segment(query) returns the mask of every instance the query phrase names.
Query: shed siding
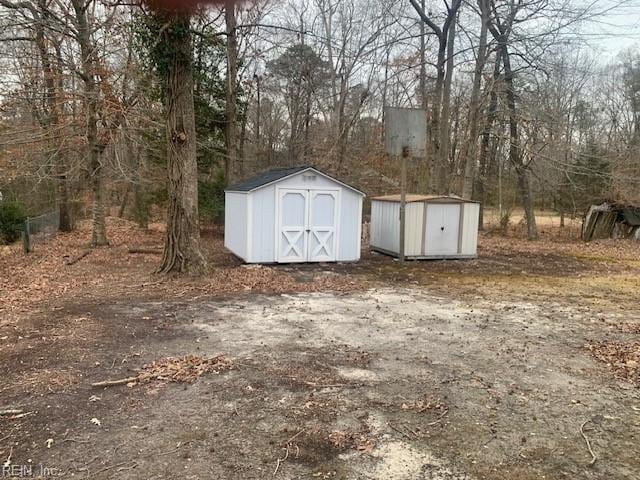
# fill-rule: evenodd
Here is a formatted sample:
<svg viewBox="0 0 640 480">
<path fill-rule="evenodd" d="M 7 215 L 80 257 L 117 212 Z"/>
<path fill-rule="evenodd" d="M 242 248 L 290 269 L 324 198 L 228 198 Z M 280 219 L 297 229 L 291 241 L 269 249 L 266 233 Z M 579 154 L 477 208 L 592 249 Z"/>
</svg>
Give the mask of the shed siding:
<svg viewBox="0 0 640 480">
<path fill-rule="evenodd" d="M 399 250 L 399 239 L 400 223 L 399 218 L 400 206 L 399 202 L 377 201 L 372 201 L 370 232 L 370 241 L 371 247 L 377 248 L 397 254 Z M 410 256 L 417 255 L 421 255 L 422 249 L 422 231 L 424 204 L 415 202 L 406 204 L 406 224 L 405 247 L 405 254 Z"/>
<path fill-rule="evenodd" d="M 422 255 L 423 231 L 424 203 L 419 203 L 410 203 L 406 205 L 406 222 L 405 226 L 406 230 L 405 241 L 405 255 L 412 256 Z M 399 244 L 399 239 L 397 243 Z"/>
<path fill-rule="evenodd" d="M 476 255 L 477 251 L 478 230 L 479 218 L 479 204 L 475 203 L 466 203 L 464 206 L 462 235 L 461 250 L 461 254 L 466 255 Z"/>
<path fill-rule="evenodd" d="M 306 173 L 303 172 L 284 179 L 276 183 L 277 187 L 281 188 L 302 189 L 341 189 L 343 188 L 341 184 L 314 172 L 308 172 Z"/>
<path fill-rule="evenodd" d="M 337 261 L 356 261 L 360 259 L 361 242 L 360 227 L 362 220 L 362 196 L 359 194 L 347 188 L 341 188 L 341 194 L 340 217 L 338 228 Z M 333 184 L 333 188 L 338 187 L 342 187 L 338 184 Z"/>
<path fill-rule="evenodd" d="M 398 253 L 399 237 L 399 204 L 395 202 L 372 201 L 370 242 L 371 247 L 378 248 L 391 252 Z"/>
<path fill-rule="evenodd" d="M 240 258 L 247 260 L 247 194 L 228 192 L 225 195 L 225 229 L 224 246 Z"/>
<path fill-rule="evenodd" d="M 256 263 L 269 263 L 276 262 L 275 231 L 277 221 L 276 216 L 276 209 L 275 186 L 271 185 L 264 188 L 256 190 L 250 193 L 251 199 L 251 221 L 252 225 L 251 240 L 251 255 L 248 261 Z"/>
</svg>

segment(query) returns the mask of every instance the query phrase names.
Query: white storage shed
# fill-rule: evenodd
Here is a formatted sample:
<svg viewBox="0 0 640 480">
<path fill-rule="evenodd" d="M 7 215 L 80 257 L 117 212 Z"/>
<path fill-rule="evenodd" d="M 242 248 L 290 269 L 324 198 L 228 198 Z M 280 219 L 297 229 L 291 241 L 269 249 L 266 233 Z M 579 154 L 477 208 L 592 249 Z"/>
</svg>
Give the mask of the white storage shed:
<svg viewBox="0 0 640 480">
<path fill-rule="evenodd" d="M 359 261 L 361 251 L 362 208 L 364 193 L 312 167 L 305 166 L 270 170 L 258 176 L 229 187 L 225 191 L 225 247 L 248 263 L 274 263 Z"/>
<path fill-rule="evenodd" d="M 477 257 L 477 245 L 479 214 L 479 203 L 472 201 L 468 201 L 455 196 L 433 196 L 409 194 L 406 198 L 405 247 L 405 256 L 409 259 L 457 259 Z M 372 198 L 370 230 L 370 247 L 376 251 L 395 256 L 399 256 L 400 204 L 400 194 Z"/>
</svg>

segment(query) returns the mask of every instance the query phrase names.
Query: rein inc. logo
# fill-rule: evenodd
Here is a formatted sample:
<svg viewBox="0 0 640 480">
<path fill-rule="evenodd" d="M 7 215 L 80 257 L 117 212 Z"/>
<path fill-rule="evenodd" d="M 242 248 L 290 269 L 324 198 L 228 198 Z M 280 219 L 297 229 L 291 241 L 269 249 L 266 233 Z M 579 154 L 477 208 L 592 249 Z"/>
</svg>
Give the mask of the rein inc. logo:
<svg viewBox="0 0 640 480">
<path fill-rule="evenodd" d="M 62 473 L 60 469 L 55 467 L 49 467 L 42 465 L 35 466 L 33 465 L 24 465 L 10 464 L 12 465 L 3 464 L 0 468 L 0 478 L 51 478 L 60 476 Z"/>
</svg>

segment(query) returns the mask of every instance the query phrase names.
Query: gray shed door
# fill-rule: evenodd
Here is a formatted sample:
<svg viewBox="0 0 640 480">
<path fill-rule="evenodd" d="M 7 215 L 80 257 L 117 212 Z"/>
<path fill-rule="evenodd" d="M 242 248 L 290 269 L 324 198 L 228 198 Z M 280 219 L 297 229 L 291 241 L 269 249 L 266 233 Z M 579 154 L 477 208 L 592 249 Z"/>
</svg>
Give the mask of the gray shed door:
<svg viewBox="0 0 640 480">
<path fill-rule="evenodd" d="M 459 245 L 460 215 L 461 206 L 458 204 L 428 204 L 426 214 L 425 237 L 425 255 L 454 255 L 458 253 Z"/>
</svg>

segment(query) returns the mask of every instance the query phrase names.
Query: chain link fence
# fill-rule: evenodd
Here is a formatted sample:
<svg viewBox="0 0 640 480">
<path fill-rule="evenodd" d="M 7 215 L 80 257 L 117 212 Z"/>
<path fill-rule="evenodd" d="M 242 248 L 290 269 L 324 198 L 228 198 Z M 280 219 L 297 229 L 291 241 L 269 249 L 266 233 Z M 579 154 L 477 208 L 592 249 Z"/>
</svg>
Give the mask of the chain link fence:
<svg viewBox="0 0 640 480">
<path fill-rule="evenodd" d="M 24 253 L 28 253 L 32 251 L 36 243 L 45 243 L 51 240 L 56 234 L 59 228 L 59 224 L 60 218 L 59 211 L 55 210 L 35 217 L 29 217 L 24 221 L 23 240 Z"/>
</svg>

